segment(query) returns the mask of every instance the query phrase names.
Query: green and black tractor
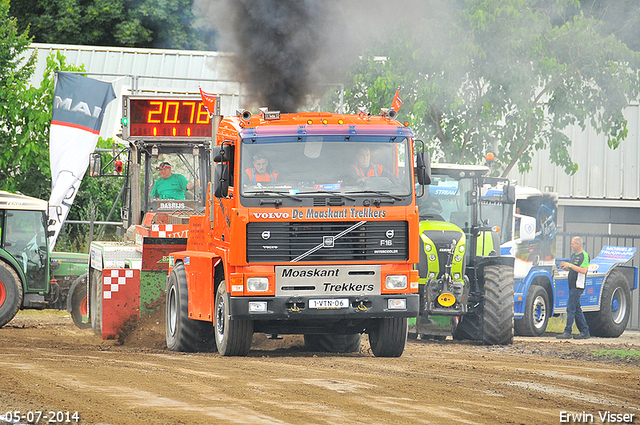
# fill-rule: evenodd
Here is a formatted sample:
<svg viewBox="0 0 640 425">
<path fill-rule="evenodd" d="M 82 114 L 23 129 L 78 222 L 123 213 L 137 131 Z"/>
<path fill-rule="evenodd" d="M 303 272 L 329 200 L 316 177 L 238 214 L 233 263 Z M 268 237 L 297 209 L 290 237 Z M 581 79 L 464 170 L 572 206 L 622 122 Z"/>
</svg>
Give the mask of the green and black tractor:
<svg viewBox="0 0 640 425">
<path fill-rule="evenodd" d="M 500 256 L 500 235 L 509 233 L 500 231 L 507 223 L 503 223 L 503 210 L 515 202 L 515 189 L 507 179 L 488 177 L 489 167 L 446 164 L 431 164 L 432 182 L 418 202 L 421 221 L 419 229 L 421 238 L 419 270 L 421 302 L 421 314 L 410 326 L 410 337 L 443 339 L 450 334 L 455 339 L 475 340 L 490 345 L 504 345 L 513 343 L 513 318 L 514 292 L 513 259 Z"/>
<path fill-rule="evenodd" d="M 78 327 L 83 328 L 90 326 L 87 320 L 87 287 L 88 254 L 57 252 L 49 252 L 48 205 L 46 201 L 18 194 L 0 191 L 0 328 L 11 321 L 20 309 L 42 309 L 46 308 L 67 309 Z"/>
</svg>

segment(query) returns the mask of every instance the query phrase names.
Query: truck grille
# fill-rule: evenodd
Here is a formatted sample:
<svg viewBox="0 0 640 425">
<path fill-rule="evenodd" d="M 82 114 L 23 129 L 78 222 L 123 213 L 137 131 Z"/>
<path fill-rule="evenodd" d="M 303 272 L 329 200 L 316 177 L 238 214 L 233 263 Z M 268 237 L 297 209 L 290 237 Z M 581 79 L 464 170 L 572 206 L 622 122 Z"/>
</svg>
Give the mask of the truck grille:
<svg viewBox="0 0 640 425">
<path fill-rule="evenodd" d="M 248 223 L 247 228 L 247 261 L 255 263 L 266 262 L 350 261 L 399 261 L 408 259 L 408 223 L 404 221 L 364 221 L 360 222 L 298 222 L 282 223 L 278 222 L 258 223 Z"/>
</svg>

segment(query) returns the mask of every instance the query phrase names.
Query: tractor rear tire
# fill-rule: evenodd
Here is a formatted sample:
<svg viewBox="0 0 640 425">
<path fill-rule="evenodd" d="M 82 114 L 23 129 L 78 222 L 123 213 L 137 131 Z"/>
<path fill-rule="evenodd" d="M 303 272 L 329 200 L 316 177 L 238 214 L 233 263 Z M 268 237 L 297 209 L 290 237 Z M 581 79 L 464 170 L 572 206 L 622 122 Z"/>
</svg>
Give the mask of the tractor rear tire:
<svg viewBox="0 0 640 425">
<path fill-rule="evenodd" d="M 625 276 L 618 271 L 614 270 L 607 277 L 603 285 L 601 297 L 600 311 L 584 313 L 586 319 L 589 326 L 589 330 L 591 335 L 599 337 L 607 337 L 612 338 L 619 337 L 625 330 L 629 320 L 631 303 L 631 296 L 628 282 Z"/>
<path fill-rule="evenodd" d="M 508 345 L 513 343 L 514 335 L 514 283 L 513 268 L 505 265 L 497 265 L 495 266 L 487 266 L 484 270 L 484 295 L 482 321 L 483 326 L 482 339 L 483 344 L 488 345 Z"/>
<path fill-rule="evenodd" d="M 226 288 L 226 283 L 223 281 L 219 283 L 216 293 L 215 304 L 215 339 L 219 353 L 223 356 L 245 356 L 249 353 L 253 334 L 253 321 L 244 319 L 240 320 L 230 318 L 230 300 Z"/>
<path fill-rule="evenodd" d="M 516 335 L 538 337 L 543 335 L 546 330 L 548 324 L 550 311 L 551 311 L 549 297 L 546 290 L 541 286 L 532 284 L 527 293 L 524 315 L 521 319 L 514 320 L 514 329 Z"/>
<path fill-rule="evenodd" d="M 211 322 L 190 319 L 188 316 L 188 290 L 184 265 L 180 263 L 173 268 L 167 284 L 166 299 L 166 341 L 168 349 L 173 351 L 190 352 L 211 352 L 216 350 L 213 325 Z"/>
<path fill-rule="evenodd" d="M 372 352 L 377 357 L 399 357 L 402 355 L 406 345 L 408 332 L 408 318 L 394 318 L 383 318 L 375 320 L 377 323 L 368 330 L 369 340 Z"/>
<path fill-rule="evenodd" d="M 13 319 L 19 310 L 23 299 L 23 289 L 21 281 L 18 275 L 13 268 L 4 262 L 0 260 L 0 328 L 2 327 Z"/>
<path fill-rule="evenodd" d="M 88 273 L 85 274 L 78 277 L 72 285 L 73 291 L 69 296 L 71 297 L 71 316 L 74 323 L 79 329 L 87 329 L 91 327 L 91 323 L 88 319 L 87 300 L 87 285 Z"/>
<path fill-rule="evenodd" d="M 304 334 L 304 346 L 307 351 L 338 353 L 353 353 L 361 351 L 361 334 L 356 334 L 345 335 L 327 334 Z"/>
</svg>

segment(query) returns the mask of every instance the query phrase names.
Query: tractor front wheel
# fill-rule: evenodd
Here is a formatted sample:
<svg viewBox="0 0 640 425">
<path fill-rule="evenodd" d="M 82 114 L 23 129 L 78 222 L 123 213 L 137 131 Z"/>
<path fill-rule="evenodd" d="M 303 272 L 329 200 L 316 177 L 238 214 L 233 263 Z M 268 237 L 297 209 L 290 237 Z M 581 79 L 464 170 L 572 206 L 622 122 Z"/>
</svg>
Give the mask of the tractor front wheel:
<svg viewBox="0 0 640 425">
<path fill-rule="evenodd" d="M 482 321 L 483 325 L 482 343 L 486 345 L 507 345 L 513 343 L 514 333 L 514 283 L 513 268 L 505 265 L 485 266 L 484 275 L 484 290 L 483 313 Z"/>
<path fill-rule="evenodd" d="M 23 297 L 23 291 L 22 284 L 19 277 L 13 268 L 0 260 L 0 328 L 6 324 L 14 318 L 20 308 Z"/>
<path fill-rule="evenodd" d="M 87 329 L 91 327 L 91 323 L 88 319 L 87 288 L 88 273 L 78 277 L 71 287 L 73 290 L 69 295 L 71 298 L 71 316 L 74 323 L 79 329 Z"/>
</svg>

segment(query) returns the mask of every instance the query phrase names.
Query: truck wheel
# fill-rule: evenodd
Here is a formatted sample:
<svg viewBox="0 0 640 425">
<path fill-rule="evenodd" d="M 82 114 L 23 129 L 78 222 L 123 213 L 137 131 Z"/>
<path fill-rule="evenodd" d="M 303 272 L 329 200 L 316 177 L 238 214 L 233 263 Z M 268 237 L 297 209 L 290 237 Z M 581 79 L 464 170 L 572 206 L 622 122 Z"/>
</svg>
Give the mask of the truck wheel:
<svg viewBox="0 0 640 425">
<path fill-rule="evenodd" d="M 600 311 L 594 312 L 586 312 L 585 317 L 589 326 L 591 335 L 601 337 L 618 337 L 625 331 L 630 315 L 630 302 L 631 298 L 629 286 L 627 280 L 623 274 L 615 270 L 609 274 L 604 283 L 602 290 Z"/>
<path fill-rule="evenodd" d="M 482 313 L 482 342 L 486 345 L 507 345 L 513 343 L 514 331 L 514 283 L 513 268 L 504 265 L 486 266 L 484 272 L 484 297 Z"/>
<path fill-rule="evenodd" d="M 87 285 L 88 273 L 78 277 L 72 285 L 73 290 L 71 294 L 69 294 L 71 298 L 71 316 L 74 323 L 79 329 L 87 329 L 91 327 L 91 323 L 88 319 L 87 298 Z"/>
<path fill-rule="evenodd" d="M 230 301 L 226 289 L 225 281 L 221 281 L 216 292 L 215 305 L 215 338 L 219 353 L 224 356 L 244 356 L 248 354 L 251 345 L 253 333 L 253 322 L 250 320 L 239 320 L 230 318 Z"/>
<path fill-rule="evenodd" d="M 377 319 L 377 323 L 368 330 L 369 340 L 372 352 L 377 357 L 400 357 L 403 353 L 406 344 L 408 331 L 408 318 L 383 318 Z"/>
<path fill-rule="evenodd" d="M 6 324 L 14 318 L 21 306 L 23 297 L 23 290 L 21 281 L 15 270 L 5 263 L 0 260 L 0 328 Z"/>
<path fill-rule="evenodd" d="M 359 352 L 361 349 L 361 334 L 356 334 L 345 335 L 325 334 L 304 334 L 304 346 L 307 351 L 339 353 L 350 353 Z"/>
<path fill-rule="evenodd" d="M 169 350 L 187 352 L 205 351 L 209 352 L 216 350 L 213 328 L 213 324 L 210 322 L 190 319 L 188 316 L 188 291 L 184 266 L 181 262 L 173 268 L 168 281 L 166 295 L 166 342 Z"/>
<path fill-rule="evenodd" d="M 542 336 L 546 330 L 549 318 L 549 297 L 546 290 L 542 286 L 536 285 L 531 285 L 527 294 L 524 315 L 521 319 L 514 320 L 514 327 L 516 335 L 529 336 Z"/>
</svg>

